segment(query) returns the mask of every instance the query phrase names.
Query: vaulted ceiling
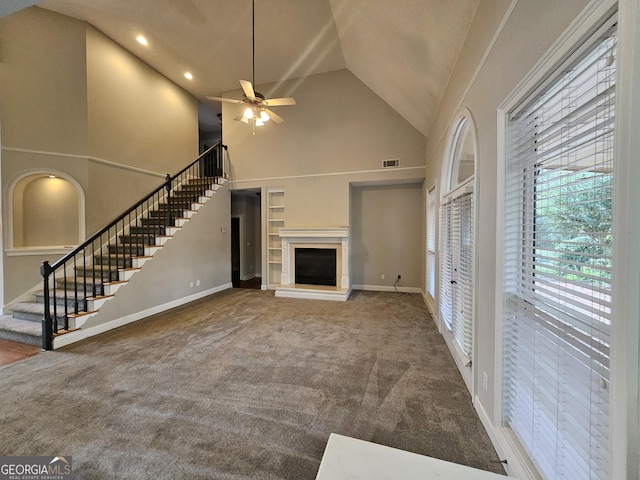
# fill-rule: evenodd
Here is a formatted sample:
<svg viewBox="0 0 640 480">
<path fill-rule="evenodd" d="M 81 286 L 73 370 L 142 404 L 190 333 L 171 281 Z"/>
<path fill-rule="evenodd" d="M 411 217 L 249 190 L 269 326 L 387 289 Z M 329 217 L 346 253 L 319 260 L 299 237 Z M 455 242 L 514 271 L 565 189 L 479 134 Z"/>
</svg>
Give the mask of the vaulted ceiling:
<svg viewBox="0 0 640 480">
<path fill-rule="evenodd" d="M 467 32 L 479 0 L 255 0 L 255 82 L 262 84 L 347 68 L 417 129 L 427 135 Z M 206 95 L 220 96 L 223 92 L 239 88 L 239 78 L 251 80 L 252 60 L 251 0 L 43 0 L 38 6 L 86 21 L 192 94 L 201 102 L 201 128 L 209 131 L 220 127 L 214 114 L 220 111 L 220 105 L 204 101 Z M 149 40 L 146 48 L 135 41 L 140 33 Z M 185 71 L 192 72 L 193 80 L 184 78 Z"/>
</svg>

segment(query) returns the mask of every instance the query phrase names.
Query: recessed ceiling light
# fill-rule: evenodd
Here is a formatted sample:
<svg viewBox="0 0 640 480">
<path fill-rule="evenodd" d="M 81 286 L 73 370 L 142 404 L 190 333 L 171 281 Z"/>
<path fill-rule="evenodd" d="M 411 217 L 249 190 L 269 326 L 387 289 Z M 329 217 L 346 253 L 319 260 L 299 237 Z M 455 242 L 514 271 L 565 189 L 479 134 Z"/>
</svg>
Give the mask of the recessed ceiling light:
<svg viewBox="0 0 640 480">
<path fill-rule="evenodd" d="M 54 175 L 48 175 L 49 178 L 56 178 L 56 176 Z"/>
<path fill-rule="evenodd" d="M 185 78 L 189 80 L 192 80 L 193 79 L 193 75 L 189 72 L 185 72 L 184 75 Z"/>
<path fill-rule="evenodd" d="M 148 44 L 148 42 L 146 38 L 142 35 L 138 35 L 136 38 L 137 41 L 141 44 L 145 46 L 149 45 Z"/>
</svg>

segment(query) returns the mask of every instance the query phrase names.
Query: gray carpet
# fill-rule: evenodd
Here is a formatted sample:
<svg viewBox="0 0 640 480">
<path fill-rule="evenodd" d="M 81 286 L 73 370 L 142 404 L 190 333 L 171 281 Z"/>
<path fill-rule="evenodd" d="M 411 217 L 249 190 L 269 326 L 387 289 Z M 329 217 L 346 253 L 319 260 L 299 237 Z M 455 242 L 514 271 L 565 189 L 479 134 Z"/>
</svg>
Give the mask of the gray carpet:
<svg viewBox="0 0 640 480">
<path fill-rule="evenodd" d="M 72 455 L 76 479 L 314 479 L 330 432 L 334 432 L 503 474 L 495 452 L 471 404 L 471 398 L 419 295 L 391 293 L 355 292 L 347 303 L 275 298 L 272 293 L 252 290 L 229 290 L 54 352 L 46 352 L 0 369 L 0 455 Z"/>
</svg>

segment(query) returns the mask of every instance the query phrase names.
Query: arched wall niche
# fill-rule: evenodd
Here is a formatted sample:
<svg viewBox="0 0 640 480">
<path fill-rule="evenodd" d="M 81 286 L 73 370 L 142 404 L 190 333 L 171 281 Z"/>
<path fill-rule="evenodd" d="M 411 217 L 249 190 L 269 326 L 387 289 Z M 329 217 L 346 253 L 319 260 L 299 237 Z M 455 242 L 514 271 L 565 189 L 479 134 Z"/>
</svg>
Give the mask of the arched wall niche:
<svg viewBox="0 0 640 480">
<path fill-rule="evenodd" d="M 8 230 L 6 239 L 9 249 L 18 250 L 22 249 L 66 247 L 76 245 L 85 238 L 85 197 L 83 189 L 74 178 L 62 172 L 51 170 L 31 170 L 18 175 L 10 184 L 8 190 L 7 226 Z"/>
</svg>

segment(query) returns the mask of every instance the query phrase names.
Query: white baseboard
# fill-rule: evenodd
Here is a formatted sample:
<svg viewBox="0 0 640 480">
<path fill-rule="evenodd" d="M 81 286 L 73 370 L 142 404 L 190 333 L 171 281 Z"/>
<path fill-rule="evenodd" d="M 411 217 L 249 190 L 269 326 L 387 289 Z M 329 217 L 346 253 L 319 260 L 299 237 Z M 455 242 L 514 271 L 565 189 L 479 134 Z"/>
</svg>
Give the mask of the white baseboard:
<svg viewBox="0 0 640 480">
<path fill-rule="evenodd" d="M 406 287 L 400 286 L 396 288 L 392 286 L 370 285 L 353 285 L 353 290 L 372 291 L 387 292 L 410 293 L 422 293 L 422 290 L 418 287 Z"/>
<path fill-rule="evenodd" d="M 423 300 L 429 312 L 432 316 L 436 317 L 436 313 L 435 302 L 433 298 L 432 298 L 430 294 L 423 291 L 422 293 L 421 291 L 423 298 Z"/>
<path fill-rule="evenodd" d="M 108 331 L 168 310 L 194 301 L 199 299 L 227 289 L 232 288 L 232 284 L 229 283 L 200 292 L 160 305 L 116 319 L 89 328 L 77 330 L 73 332 L 53 338 L 53 348 L 56 349 L 76 342 Z"/>
<path fill-rule="evenodd" d="M 245 281 L 250 280 L 256 277 L 256 275 L 254 274 L 249 274 L 247 275 L 241 275 L 240 279 L 241 281 Z"/>
<path fill-rule="evenodd" d="M 506 472 L 509 477 L 514 477 L 523 480 L 539 480 L 540 478 L 531 462 L 522 450 L 507 433 L 506 429 L 500 426 L 496 427 L 484 408 L 478 397 L 476 396 L 473 403 L 476 411 L 500 459 L 509 461 L 504 466 Z"/>
</svg>

